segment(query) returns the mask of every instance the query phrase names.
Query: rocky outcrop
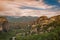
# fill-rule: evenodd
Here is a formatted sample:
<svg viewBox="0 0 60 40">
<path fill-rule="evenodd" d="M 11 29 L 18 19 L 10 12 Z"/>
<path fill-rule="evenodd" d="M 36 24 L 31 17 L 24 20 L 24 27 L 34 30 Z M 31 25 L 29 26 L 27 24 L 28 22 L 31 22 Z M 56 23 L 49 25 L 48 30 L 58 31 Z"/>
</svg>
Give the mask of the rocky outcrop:
<svg viewBox="0 0 60 40">
<path fill-rule="evenodd" d="M 9 28 L 7 19 L 4 17 L 0 17 L 0 31 L 2 31 L 7 32 Z"/>
<path fill-rule="evenodd" d="M 57 27 L 57 24 L 60 25 L 60 15 L 56 15 L 58 16 L 54 16 L 49 18 L 46 16 L 42 16 L 40 17 L 35 21 L 34 22 L 32 25 L 32 30 L 36 30 L 34 32 L 36 31 L 40 33 L 41 32 L 49 32 L 55 28 L 56 25 Z M 36 27 L 33 26 L 34 24 L 35 26 Z M 37 29 L 38 29 L 38 30 L 37 31 Z"/>
</svg>

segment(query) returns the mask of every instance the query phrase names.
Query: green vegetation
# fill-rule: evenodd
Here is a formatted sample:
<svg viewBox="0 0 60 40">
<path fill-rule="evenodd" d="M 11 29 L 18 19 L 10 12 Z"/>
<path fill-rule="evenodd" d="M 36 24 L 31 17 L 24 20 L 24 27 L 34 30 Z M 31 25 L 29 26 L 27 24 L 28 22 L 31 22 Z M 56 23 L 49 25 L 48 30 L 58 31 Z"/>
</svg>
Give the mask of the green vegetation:
<svg viewBox="0 0 60 40">
<path fill-rule="evenodd" d="M 34 35 L 36 34 L 32 35 L 24 36 L 19 36 L 21 35 L 16 36 L 16 40 L 60 40 L 60 26 L 58 27 L 57 25 L 57 28 L 56 28 L 50 32 L 41 34 Z"/>
<path fill-rule="evenodd" d="M 60 40 L 60 16 L 58 15 L 59 16 L 55 16 L 48 19 L 47 17 L 43 16 L 33 23 L 34 24 L 30 23 L 29 25 L 24 23 L 15 23 L 17 22 L 13 23 L 9 23 L 10 25 L 9 30 L 6 31 L 8 32 L 6 32 L 2 30 L 2 32 L 0 32 L 0 40 L 8 40 L 12 37 L 16 37 L 16 40 Z M 32 25 L 31 26 L 31 24 L 32 24 Z M 2 27 L 3 27 L 3 26 L 2 25 Z M 5 27 L 5 26 L 4 25 L 4 27 Z M 41 34 L 41 32 L 42 32 L 42 33 Z"/>
<path fill-rule="evenodd" d="M 12 37 L 15 36 L 15 32 L 14 31 L 11 31 L 7 32 L 0 32 L 0 40 L 10 40 L 8 39 Z"/>
</svg>

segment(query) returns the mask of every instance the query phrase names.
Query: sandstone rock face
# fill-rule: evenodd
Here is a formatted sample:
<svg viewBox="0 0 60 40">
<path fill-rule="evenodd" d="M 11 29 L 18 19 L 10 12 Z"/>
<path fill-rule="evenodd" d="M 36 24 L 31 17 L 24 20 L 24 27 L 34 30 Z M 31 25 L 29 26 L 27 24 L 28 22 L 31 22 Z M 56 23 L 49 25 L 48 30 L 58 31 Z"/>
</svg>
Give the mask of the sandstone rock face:
<svg viewBox="0 0 60 40">
<path fill-rule="evenodd" d="M 54 16 L 49 18 L 47 16 L 42 16 L 38 18 L 36 21 L 34 21 L 35 28 L 34 26 L 32 26 L 33 29 L 32 30 L 34 30 L 35 29 L 35 31 L 37 31 L 40 30 L 40 33 L 42 31 L 42 32 L 45 31 L 45 32 L 47 31 L 49 32 L 55 28 L 55 26 L 57 26 L 57 24 L 60 25 L 60 15 Z M 39 29 L 38 28 L 39 28 Z M 38 30 L 37 29 L 38 29 Z"/>
<path fill-rule="evenodd" d="M 6 31 L 7 32 L 9 28 L 8 26 L 8 22 L 6 18 L 4 17 L 0 17 L 0 31 Z"/>
</svg>

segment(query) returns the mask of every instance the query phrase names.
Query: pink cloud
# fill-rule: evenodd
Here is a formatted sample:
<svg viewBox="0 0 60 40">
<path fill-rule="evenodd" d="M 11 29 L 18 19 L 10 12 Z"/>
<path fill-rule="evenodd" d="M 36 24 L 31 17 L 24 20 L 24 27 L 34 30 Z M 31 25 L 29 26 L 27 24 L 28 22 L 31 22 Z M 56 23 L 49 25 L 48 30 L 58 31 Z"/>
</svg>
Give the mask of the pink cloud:
<svg viewBox="0 0 60 40">
<path fill-rule="evenodd" d="M 43 0 L 41 0 L 38 2 L 34 0 L 13 0 L 15 1 L 9 0 L 10 1 L 6 0 L 0 0 L 0 15 L 13 16 L 40 16 L 45 15 L 49 16 L 60 15 L 60 12 L 59 11 L 55 12 L 47 10 L 35 10 L 27 9 L 23 10 L 25 9 L 20 9 L 20 7 L 25 6 L 23 5 L 29 6 L 41 8 L 47 9 L 48 8 L 52 8 L 54 6 L 49 6 L 45 4 L 44 4 Z"/>
</svg>

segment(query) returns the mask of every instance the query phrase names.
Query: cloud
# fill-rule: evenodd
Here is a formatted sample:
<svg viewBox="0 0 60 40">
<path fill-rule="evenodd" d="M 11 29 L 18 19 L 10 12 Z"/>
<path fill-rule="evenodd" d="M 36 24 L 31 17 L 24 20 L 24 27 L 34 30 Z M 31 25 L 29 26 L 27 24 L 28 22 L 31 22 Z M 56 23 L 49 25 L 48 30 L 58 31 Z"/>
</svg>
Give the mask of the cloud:
<svg viewBox="0 0 60 40">
<path fill-rule="evenodd" d="M 7 0 L 3 1 L 5 0 L 2 1 L 0 0 L 0 15 L 1 15 L 5 16 L 3 15 L 8 16 L 39 16 L 46 15 L 50 17 L 50 16 L 59 15 L 60 15 L 60 11 L 59 13 L 60 9 L 60 8 L 55 6 L 56 5 L 53 6 L 49 4 L 50 5 L 45 4 L 43 0 L 36 0 L 38 1 L 34 0 Z"/>
<path fill-rule="evenodd" d="M 22 9 L 27 9 L 38 10 L 45 10 L 45 8 L 41 8 L 35 7 L 26 6 L 23 6 L 19 8 Z"/>
<path fill-rule="evenodd" d="M 60 3 L 60 0 L 57 1 Z"/>
</svg>

